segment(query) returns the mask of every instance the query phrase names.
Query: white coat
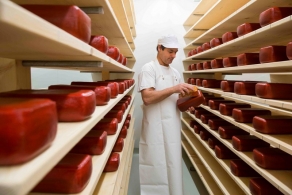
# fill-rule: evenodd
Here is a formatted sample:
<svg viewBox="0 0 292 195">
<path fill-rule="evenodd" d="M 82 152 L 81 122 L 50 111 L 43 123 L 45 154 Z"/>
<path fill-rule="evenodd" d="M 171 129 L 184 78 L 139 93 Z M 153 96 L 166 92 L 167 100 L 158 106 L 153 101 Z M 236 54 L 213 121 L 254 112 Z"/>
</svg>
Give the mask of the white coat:
<svg viewBox="0 0 292 195">
<path fill-rule="evenodd" d="M 181 142 L 181 135 L 180 131 L 181 127 L 180 118 L 180 113 L 176 106 L 176 102 L 178 98 L 178 94 L 173 94 L 159 103 L 153 104 L 147 106 L 143 105 L 143 121 L 139 147 L 139 169 L 140 173 L 141 195 L 183 195 L 182 184 L 182 165 Z M 146 65 L 150 66 L 147 69 L 155 72 L 155 76 L 154 81 L 146 81 L 147 82 L 155 82 L 154 86 L 155 90 L 161 90 L 176 85 L 180 83 L 180 77 L 178 72 L 171 67 L 170 74 L 167 75 L 163 74 L 162 67 L 157 60 Z M 145 82 L 145 78 L 143 82 L 143 70 L 139 76 L 139 88 Z"/>
</svg>

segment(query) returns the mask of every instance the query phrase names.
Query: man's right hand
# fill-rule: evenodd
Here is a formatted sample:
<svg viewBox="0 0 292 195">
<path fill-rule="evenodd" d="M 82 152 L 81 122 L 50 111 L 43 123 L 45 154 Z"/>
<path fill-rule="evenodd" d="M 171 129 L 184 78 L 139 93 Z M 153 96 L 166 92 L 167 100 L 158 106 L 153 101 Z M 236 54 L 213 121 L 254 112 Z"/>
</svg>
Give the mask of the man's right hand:
<svg viewBox="0 0 292 195">
<path fill-rule="evenodd" d="M 186 83 L 181 83 L 173 87 L 174 93 L 180 93 L 183 97 L 186 93 L 187 94 L 192 91 L 194 91 L 194 92 L 198 90 L 196 86 L 194 85 L 193 85 Z"/>
</svg>

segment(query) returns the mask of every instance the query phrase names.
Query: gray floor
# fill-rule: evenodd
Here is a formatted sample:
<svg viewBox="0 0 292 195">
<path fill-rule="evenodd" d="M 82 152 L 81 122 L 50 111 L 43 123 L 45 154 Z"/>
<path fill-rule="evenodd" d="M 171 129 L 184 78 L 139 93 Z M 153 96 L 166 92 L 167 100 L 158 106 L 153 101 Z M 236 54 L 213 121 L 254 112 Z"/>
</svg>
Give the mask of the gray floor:
<svg viewBox="0 0 292 195">
<path fill-rule="evenodd" d="M 184 191 L 184 195 L 207 195 L 208 193 L 200 179 L 200 178 L 196 172 L 197 171 L 188 171 L 193 167 L 190 161 L 184 151 L 183 152 L 183 171 Z M 139 173 L 139 153 L 138 149 L 135 149 L 134 151 L 130 177 L 129 185 L 128 190 L 128 195 L 138 195 L 140 194 Z"/>
</svg>

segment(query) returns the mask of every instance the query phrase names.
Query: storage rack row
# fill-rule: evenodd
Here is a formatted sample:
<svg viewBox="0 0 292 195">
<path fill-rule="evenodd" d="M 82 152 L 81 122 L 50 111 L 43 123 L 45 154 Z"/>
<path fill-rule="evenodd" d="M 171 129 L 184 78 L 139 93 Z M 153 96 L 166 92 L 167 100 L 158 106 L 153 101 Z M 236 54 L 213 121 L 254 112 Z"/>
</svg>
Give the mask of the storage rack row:
<svg viewBox="0 0 292 195">
<path fill-rule="evenodd" d="M 135 19 L 133 1 L 129 0 L 110 1 L 106 0 L 98 1 L 82 0 L 72 1 L 43 0 L 39 1 L 33 0 L 26 1 L 20 0 L 0 0 L 0 24 L 1 28 L 0 37 L 0 72 L 1 76 L 0 91 L 4 91 L 31 88 L 31 67 L 71 70 L 92 72 L 93 76 L 102 73 L 102 80 L 121 78 L 132 78 L 134 65 L 136 60 L 133 52 L 135 48 L 134 39 L 136 35 L 135 28 Z M 132 95 L 131 103 L 126 111 L 115 135 L 108 136 L 106 149 L 103 154 L 92 158 L 93 170 L 89 183 L 80 194 L 127 194 L 127 190 L 133 150 L 134 119 L 132 118 L 125 144 L 124 150 L 120 153 L 121 163 L 118 170 L 110 179 L 107 173 L 102 173 L 107 161 L 128 113 L 132 114 L 134 110 L 132 104 L 135 98 L 132 94 L 135 84 L 116 98 L 110 100 L 107 105 L 96 107 L 95 111 L 89 119 L 81 122 L 65 123 L 59 121 L 57 135 L 52 145 L 44 152 L 30 161 L 20 165 L 0 167 L 0 192 L 5 195 L 28 194 L 33 187 L 64 157 L 71 148 L 89 132 L 93 126 L 97 123 L 126 95 Z M 92 35 L 103 35 L 107 37 L 110 44 L 118 47 L 123 55 L 128 58 L 128 65 L 124 66 L 96 49 L 46 21 L 22 8 L 19 4 L 67 5 L 75 5 L 82 8 L 102 8 L 103 13 L 89 14 L 92 24 Z M 115 191 L 101 192 L 108 183 L 115 187 Z M 126 18 L 126 22 L 120 23 L 119 18 Z M 117 3 L 123 7 L 116 7 L 112 5 Z"/>
</svg>

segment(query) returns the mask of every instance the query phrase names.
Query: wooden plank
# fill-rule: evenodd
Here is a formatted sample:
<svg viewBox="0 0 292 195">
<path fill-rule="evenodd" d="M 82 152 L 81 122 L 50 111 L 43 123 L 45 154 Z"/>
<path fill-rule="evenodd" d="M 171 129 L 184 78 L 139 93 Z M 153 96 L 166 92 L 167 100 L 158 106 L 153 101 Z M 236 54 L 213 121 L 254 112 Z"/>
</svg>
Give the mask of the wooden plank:
<svg viewBox="0 0 292 195">
<path fill-rule="evenodd" d="M 201 161 L 197 156 L 198 155 L 194 155 L 191 153 L 195 153 L 192 149 L 188 142 L 185 140 L 186 141 L 182 141 L 182 146 L 186 152 L 192 164 L 195 168 L 206 189 L 210 195 L 216 195 L 223 194 L 222 192 L 216 183 L 207 170 L 204 166 Z"/>
<path fill-rule="evenodd" d="M 87 133 L 88 133 L 93 126 L 118 102 L 135 86 L 132 86 L 131 88 L 124 92 L 124 94 L 120 94 L 117 98 L 111 99 L 107 105 L 98 107 L 89 119 L 81 122 L 67 123 L 58 123 L 58 129 L 56 137 L 52 145 L 45 151 L 30 161 L 21 165 L 8 167 L 0 167 L 0 188 L 3 195 L 12 195 L 16 194 L 19 195 L 26 194 L 48 173 L 54 165 L 58 163 L 61 158 L 66 155 L 69 150 Z M 110 153 L 104 153 L 106 160 Z M 113 147 L 113 145 L 108 145 L 108 147 Z M 97 170 L 95 174 L 99 174 Z M 94 180 L 98 180 L 97 176 Z M 126 120 L 124 116 L 123 121 Z"/>
<path fill-rule="evenodd" d="M 214 158 L 198 140 L 194 134 L 189 130 L 182 129 L 182 133 L 192 148 L 197 154 L 200 159 L 205 166 L 208 171 L 224 194 L 231 194 L 229 195 L 236 194 L 244 194 L 244 193 L 228 174 L 224 171 L 222 167 L 220 166 L 219 165 L 217 161 L 214 161 Z"/>
<path fill-rule="evenodd" d="M 224 33 L 229 31 L 232 32 L 236 32 L 238 26 L 246 22 L 249 23 L 259 23 L 259 14 L 263 11 L 269 8 L 274 6 L 283 7 L 290 7 L 292 6 L 292 2 L 289 0 L 276 0 L 278 1 L 270 0 L 260 1 L 256 0 L 252 0 L 243 6 L 226 18 L 192 41 L 187 45 L 186 45 L 185 49 L 193 49 L 195 46 L 192 44 L 209 42 L 212 38 L 221 37 Z M 277 37 L 280 38 L 282 37 Z"/>
<path fill-rule="evenodd" d="M 266 179 L 283 193 L 288 195 L 292 193 L 292 183 L 289 179 L 292 175 L 292 171 L 290 170 L 270 170 L 261 168 L 254 163 L 253 158 L 253 153 L 251 152 L 240 152 L 234 149 L 232 145 L 230 140 L 221 139 L 219 135 L 216 131 L 211 130 L 208 126 L 208 125 L 204 124 L 199 120 L 193 116 L 189 114 L 190 117 L 198 122 L 207 130 L 214 136 L 218 139 L 238 156 L 243 160 L 262 176 Z"/>
<path fill-rule="evenodd" d="M 222 20 L 234 12 L 249 1 L 250 0 L 239 0 L 235 1 L 231 0 L 220 0 L 215 4 L 206 12 L 204 16 L 199 19 L 190 29 L 184 36 L 184 38 L 195 38 L 201 35 L 204 31 L 195 31 L 198 30 L 204 29 L 208 30 Z"/>
</svg>

